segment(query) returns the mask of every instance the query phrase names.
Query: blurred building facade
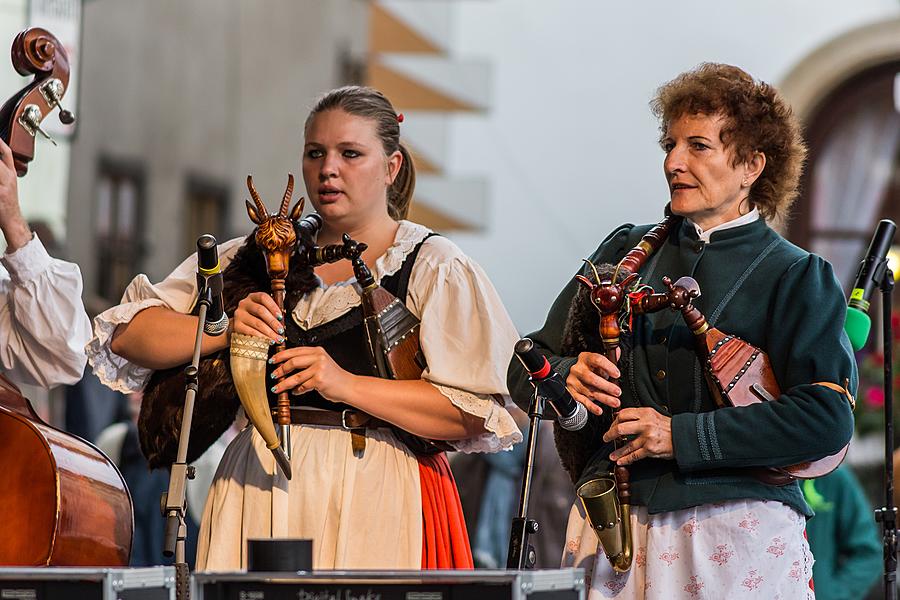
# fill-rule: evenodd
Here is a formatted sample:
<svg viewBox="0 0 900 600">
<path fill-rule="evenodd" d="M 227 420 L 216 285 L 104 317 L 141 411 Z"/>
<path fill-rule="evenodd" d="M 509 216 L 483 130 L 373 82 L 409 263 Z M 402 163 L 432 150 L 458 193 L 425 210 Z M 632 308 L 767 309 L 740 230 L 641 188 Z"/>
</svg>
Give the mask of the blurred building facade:
<svg viewBox="0 0 900 600">
<path fill-rule="evenodd" d="M 365 74 L 366 83 L 384 92 L 405 116 L 401 129 L 404 141 L 413 155 L 417 172 L 416 198 L 410 209 L 410 218 L 442 232 L 481 231 L 487 226 L 489 206 L 489 178 L 477 169 L 464 175 L 454 173 L 449 167 L 448 160 L 453 122 L 460 115 L 481 115 L 490 110 L 490 94 L 493 82 L 492 64 L 480 57 L 459 56 L 455 49 L 457 3 L 451 1 L 414 3 L 391 0 L 378 0 L 370 3 L 368 46 Z"/>
<path fill-rule="evenodd" d="M 83 268 L 86 296 L 95 310 L 117 302 L 127 282 L 140 271 L 158 281 L 194 249 L 198 234 L 208 232 L 223 240 L 249 232 L 251 225 L 244 206 L 247 174 L 251 174 L 262 197 L 269 205 L 282 197 L 289 172 L 299 176 L 303 118 L 318 94 L 337 85 L 357 80 L 365 52 L 366 4 L 351 0 L 329 2 L 285 0 L 246 2 L 238 0 L 147 1 L 90 0 L 84 4 L 81 98 L 81 127 L 73 146 L 69 192 L 69 230 L 78 233 L 68 242 L 72 256 Z"/>
<path fill-rule="evenodd" d="M 846 284 L 878 216 L 897 216 L 897 143 L 900 133 L 893 89 L 900 66 L 900 4 L 895 0 L 863 0 L 850 6 L 840 1 L 719 5 L 708 0 L 694 0 L 676 15 L 653 14 L 637 6 L 603 7 L 581 0 L 559 2 L 369 0 L 241 2 L 237 0 L 176 2 L 89 0 L 84 4 L 78 129 L 72 148 L 68 203 L 69 253 L 82 266 L 90 305 L 115 302 L 127 281 L 138 271 L 159 279 L 190 251 L 198 233 L 209 231 L 224 239 L 250 230 L 243 206 L 246 174 L 251 173 L 264 199 L 280 198 L 288 171 L 298 174 L 303 118 L 317 95 L 341 83 L 368 83 L 384 90 L 406 117 L 401 130 L 415 157 L 420 180 L 410 216 L 449 235 L 486 268 L 522 332 L 538 326 L 555 293 L 607 231 L 621 223 L 657 221 L 666 196 L 655 124 L 646 105 L 657 85 L 703 61 L 730 62 L 781 88 L 805 123 L 811 149 L 809 167 L 794 218 L 784 226 L 791 238 L 830 259 Z M 531 286 L 510 258 L 546 275 L 540 286 Z M 729 23 L 729 35 L 708 37 Z"/>
</svg>

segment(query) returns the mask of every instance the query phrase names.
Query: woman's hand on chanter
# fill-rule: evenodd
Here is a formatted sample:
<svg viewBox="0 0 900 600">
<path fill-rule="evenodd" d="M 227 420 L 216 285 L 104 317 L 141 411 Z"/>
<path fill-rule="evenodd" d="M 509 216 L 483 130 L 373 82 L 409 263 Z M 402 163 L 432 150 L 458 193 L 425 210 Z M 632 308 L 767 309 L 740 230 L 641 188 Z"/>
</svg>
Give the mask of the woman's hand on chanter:
<svg viewBox="0 0 900 600">
<path fill-rule="evenodd" d="M 566 381 L 566 385 L 573 398 L 582 404 L 591 412 L 598 416 L 602 414 L 601 404 L 614 408 L 619 407 L 620 403 L 621 390 L 619 386 L 608 380 L 620 378 L 620 372 L 616 365 L 603 355 L 589 352 L 581 352 L 578 357 L 577 362 L 571 367 Z"/>
<path fill-rule="evenodd" d="M 609 442 L 617 438 L 624 437 L 630 438 L 627 443 L 610 454 L 610 459 L 621 465 L 627 465 L 644 458 L 653 458 L 670 459 L 674 458 L 674 450 L 671 429 L 671 418 L 660 413 L 648 407 L 620 409 L 617 414 L 612 424 L 603 437 L 603 442 Z"/>
<path fill-rule="evenodd" d="M 239 302 L 233 316 L 233 331 L 242 334 L 267 338 L 276 343 L 283 341 L 284 327 L 283 316 L 271 295 L 264 292 L 253 292 Z"/>
<path fill-rule="evenodd" d="M 287 349 L 277 353 L 270 358 L 271 363 L 278 365 L 272 372 L 273 392 L 289 391 L 295 395 L 317 390 L 322 396 L 331 401 L 348 403 L 352 395 L 352 388 L 357 377 L 339 366 L 322 347 L 303 346 Z M 282 381 L 275 383 L 280 377 L 285 377 Z"/>
</svg>

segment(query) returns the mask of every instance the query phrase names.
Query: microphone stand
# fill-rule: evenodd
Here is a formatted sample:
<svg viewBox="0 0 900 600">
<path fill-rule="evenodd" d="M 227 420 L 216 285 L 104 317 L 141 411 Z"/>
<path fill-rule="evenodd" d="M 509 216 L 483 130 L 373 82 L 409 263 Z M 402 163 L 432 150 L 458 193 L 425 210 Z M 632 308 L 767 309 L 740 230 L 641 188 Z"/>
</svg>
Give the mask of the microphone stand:
<svg viewBox="0 0 900 600">
<path fill-rule="evenodd" d="M 169 557 L 175 556 L 176 584 L 176 600 L 188 600 L 190 596 L 189 578 L 190 574 L 185 555 L 185 543 L 187 531 L 185 518 L 186 514 L 186 498 L 185 494 L 186 480 L 194 478 L 194 467 L 186 464 L 195 398 L 199 387 L 198 374 L 201 348 L 207 312 L 212 303 L 212 291 L 208 285 L 203 284 L 199 292 L 199 316 L 191 364 L 185 368 L 185 400 L 176 459 L 171 468 L 168 490 L 163 497 L 163 515 L 166 520 L 165 527 L 163 556 Z"/>
<path fill-rule="evenodd" d="M 536 563 L 536 553 L 534 547 L 530 543 L 530 535 L 535 534 L 540 530 L 537 520 L 528 518 L 528 508 L 540 423 L 543 417 L 545 396 L 540 393 L 540 383 L 535 384 L 533 379 L 529 378 L 535 389 L 529 409 L 530 424 L 527 445 L 526 456 L 519 502 L 518 515 L 512 519 L 510 538 L 508 549 L 507 569 L 533 569 Z"/>
<path fill-rule="evenodd" d="M 882 508 L 875 510 L 875 521 L 882 523 L 884 573 L 884 596 L 886 600 L 897 600 L 896 578 L 898 541 L 897 520 L 897 508 L 894 503 L 893 466 L 894 433 L 893 429 L 892 360 L 892 292 L 894 285 L 894 275 L 884 260 L 877 268 L 884 271 L 879 286 L 882 293 L 883 323 L 883 339 L 884 371 L 883 375 L 885 432 L 885 468 L 884 472 L 885 496 L 885 504 Z"/>
</svg>

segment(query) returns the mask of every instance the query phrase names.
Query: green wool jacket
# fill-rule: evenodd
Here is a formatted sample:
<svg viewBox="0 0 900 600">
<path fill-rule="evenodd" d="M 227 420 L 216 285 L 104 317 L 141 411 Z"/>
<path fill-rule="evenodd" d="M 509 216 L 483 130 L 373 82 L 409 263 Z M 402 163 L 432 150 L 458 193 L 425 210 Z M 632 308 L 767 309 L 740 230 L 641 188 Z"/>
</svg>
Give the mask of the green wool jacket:
<svg viewBox="0 0 900 600">
<path fill-rule="evenodd" d="M 623 407 L 647 406 L 671 417 L 675 460 L 644 459 L 630 466 L 632 504 L 645 505 L 651 514 L 733 499 L 780 500 L 808 517 L 813 515 L 796 482 L 783 486 L 765 485 L 741 468 L 785 466 L 834 454 L 849 442 L 853 428 L 852 408 L 844 395 L 814 382 L 829 381 L 843 386 L 846 377 L 854 394 L 858 383 L 856 365 L 844 328 L 845 298 L 828 261 L 794 246 L 761 221 L 712 233 L 710 243 L 701 242 L 689 222 L 676 223 L 661 249 L 641 267 L 641 281 L 663 292 L 662 277 L 690 276 L 698 281 L 703 295 L 694 303 L 712 325 L 767 351 L 783 395 L 773 401 L 742 407 L 716 408 L 694 349 L 693 336 L 678 312 L 667 310 L 634 318 L 630 342 L 625 339 L 620 364 Z M 564 379 L 578 356 L 560 356 L 562 335 L 579 283 L 573 278 L 554 302 L 543 328 L 529 335 Z M 589 259 L 596 264 L 617 263 L 651 226 L 624 225 L 613 232 Z M 513 400 L 527 411 L 533 391 L 521 366 L 515 358 L 509 366 L 508 381 Z M 580 480 L 612 469 L 608 456 L 613 449 L 596 435 L 590 438 L 590 458 Z M 601 418 L 582 431 L 603 430 L 609 427 L 608 409 Z M 559 430 L 557 436 L 579 436 Z M 589 276 L 589 266 L 579 272 Z"/>
</svg>

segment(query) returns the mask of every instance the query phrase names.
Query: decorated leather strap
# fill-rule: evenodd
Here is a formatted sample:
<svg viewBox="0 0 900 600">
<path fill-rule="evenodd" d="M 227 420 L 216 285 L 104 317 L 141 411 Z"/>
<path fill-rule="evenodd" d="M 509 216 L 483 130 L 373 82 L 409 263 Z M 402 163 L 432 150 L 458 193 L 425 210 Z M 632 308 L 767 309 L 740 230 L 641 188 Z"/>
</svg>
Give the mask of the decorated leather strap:
<svg viewBox="0 0 900 600">
<path fill-rule="evenodd" d="M 835 383 L 826 381 L 822 382 L 815 382 L 812 384 L 823 386 L 833 390 L 845 396 L 850 404 L 851 409 L 855 410 L 856 405 L 856 401 L 849 389 L 849 379 L 845 377 L 845 382 L 843 387 Z"/>
</svg>

